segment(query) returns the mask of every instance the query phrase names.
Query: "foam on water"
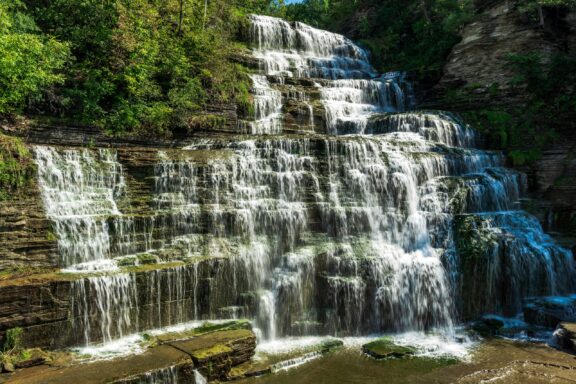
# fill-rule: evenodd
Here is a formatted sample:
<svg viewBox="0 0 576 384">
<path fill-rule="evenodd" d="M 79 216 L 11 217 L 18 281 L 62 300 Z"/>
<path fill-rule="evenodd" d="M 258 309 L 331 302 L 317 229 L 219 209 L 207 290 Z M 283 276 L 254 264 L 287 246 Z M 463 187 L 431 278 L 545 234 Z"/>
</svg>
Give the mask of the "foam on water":
<svg viewBox="0 0 576 384">
<path fill-rule="evenodd" d="M 184 333 L 203 326 L 208 322 L 205 321 L 193 321 L 160 328 L 147 330 L 144 332 L 135 333 L 102 343 L 71 349 L 75 352 L 91 360 L 103 360 L 143 353 L 147 349 L 142 345 L 145 340 L 144 335 L 157 336 L 170 333 Z M 223 324 L 230 321 L 230 319 L 221 319 L 217 320 L 210 320 L 209 324 Z"/>
<path fill-rule="evenodd" d="M 397 345 L 414 347 L 417 351 L 416 356 L 440 358 L 441 357 L 451 357 L 463 360 L 470 358 L 472 350 L 478 345 L 478 341 L 471 340 L 465 333 L 447 334 L 443 333 L 431 334 L 420 332 L 409 332 L 389 335 Z M 321 346 L 325 342 L 334 340 L 334 337 L 320 336 L 315 337 L 292 337 L 259 343 L 257 347 L 257 352 L 261 354 L 270 355 L 281 355 L 296 354 L 303 351 L 304 354 L 311 349 Z M 363 337 L 348 337 L 338 338 L 344 343 L 344 347 L 353 350 L 359 350 L 363 345 L 382 337 L 382 335 L 375 335 Z"/>
</svg>

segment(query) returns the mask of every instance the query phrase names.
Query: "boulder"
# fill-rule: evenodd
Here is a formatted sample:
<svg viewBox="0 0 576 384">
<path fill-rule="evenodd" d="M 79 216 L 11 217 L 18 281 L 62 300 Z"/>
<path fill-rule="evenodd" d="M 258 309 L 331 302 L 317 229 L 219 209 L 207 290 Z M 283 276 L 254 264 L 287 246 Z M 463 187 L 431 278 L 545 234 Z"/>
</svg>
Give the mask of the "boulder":
<svg viewBox="0 0 576 384">
<path fill-rule="evenodd" d="M 362 351 L 367 354 L 376 359 L 397 358 L 404 358 L 415 354 L 416 349 L 408 346 L 404 346 L 396 345 L 391 338 L 384 337 L 363 345 L 362 347 Z"/>
<path fill-rule="evenodd" d="M 576 353 L 576 323 L 562 322 L 564 323 L 560 323 L 558 327 L 554 333 L 554 341 L 562 348 L 568 351 Z"/>
<path fill-rule="evenodd" d="M 524 318 L 527 323 L 552 328 L 556 328 L 558 324 L 564 321 L 569 322 L 576 322 L 576 295 L 558 296 L 531 298 L 525 300 L 523 308 Z"/>
</svg>

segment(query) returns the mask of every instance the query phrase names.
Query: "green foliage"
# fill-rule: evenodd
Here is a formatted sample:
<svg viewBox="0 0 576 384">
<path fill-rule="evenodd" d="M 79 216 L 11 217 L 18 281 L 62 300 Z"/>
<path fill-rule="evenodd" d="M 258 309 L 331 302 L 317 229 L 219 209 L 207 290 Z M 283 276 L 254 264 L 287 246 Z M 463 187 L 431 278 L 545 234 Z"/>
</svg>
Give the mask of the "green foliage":
<svg viewBox="0 0 576 384">
<path fill-rule="evenodd" d="M 524 12 L 530 12 L 535 10 L 541 7 L 560 7 L 570 9 L 576 9 L 576 0 L 521 0 L 516 3 L 520 10 Z"/>
<path fill-rule="evenodd" d="M 228 59 L 240 46 L 234 42 L 247 22 L 247 13 L 274 11 L 269 0 L 121 0 L 25 0 L 29 11 L 36 20 L 41 30 L 50 34 L 71 48 L 72 55 L 59 79 L 66 81 L 51 92 L 49 102 L 37 107 L 41 114 L 64 117 L 89 124 L 96 124 L 118 134 L 129 131 L 170 136 L 176 130 L 193 130 L 198 124 L 197 116 L 206 114 L 207 105 L 239 102 L 241 108 L 248 109 L 250 84 L 246 69 Z"/>
<path fill-rule="evenodd" d="M 549 112 L 553 114 L 559 112 L 570 110 L 574 110 L 576 106 L 576 96 L 574 93 L 574 87 L 576 84 L 576 59 L 563 53 L 557 54 L 550 58 L 545 58 L 535 53 L 529 53 L 525 54 L 512 54 L 507 57 L 509 67 L 515 71 L 516 75 L 512 80 L 512 85 L 515 86 L 525 87 L 531 96 L 533 105 L 545 109 L 553 108 Z"/>
<path fill-rule="evenodd" d="M 6 331 L 5 338 L 3 345 L 3 352 L 6 353 L 20 352 L 22 349 L 22 336 L 23 332 L 22 328 L 16 327 Z"/>
<path fill-rule="evenodd" d="M 515 73 L 509 84 L 516 93 L 526 95 L 527 100 L 522 108 L 503 107 L 498 109 L 479 109 L 465 114 L 466 119 L 472 125 L 486 134 L 492 147 L 507 150 L 510 159 L 515 166 L 529 165 L 540 158 L 544 148 L 560 138 L 555 123 L 563 116 L 568 116 L 576 110 L 576 59 L 564 54 L 557 54 L 549 58 L 545 58 L 535 53 L 528 52 L 524 54 L 512 54 L 507 57 L 508 65 Z M 455 100 L 462 102 L 470 93 L 474 87 L 450 91 L 445 101 Z M 488 92 L 499 92 L 496 87 Z"/>
<path fill-rule="evenodd" d="M 31 155 L 28 149 L 20 139 L 15 137 L 4 135 L 0 133 L 0 200 L 5 200 L 11 195 L 21 193 L 24 189 L 32 184 L 35 172 L 34 163 Z"/>
<path fill-rule="evenodd" d="M 460 28 L 471 19 L 473 13 L 472 0 L 430 0 L 420 1 L 392 0 L 388 1 L 372 0 L 307 0 L 300 4 L 287 6 L 287 16 L 295 20 L 302 20 L 316 26 L 344 33 L 357 40 L 371 51 L 373 60 L 381 71 L 402 69 L 412 71 L 421 76 L 439 76 L 447 56 L 451 49 L 460 39 L 458 33 Z"/>
<path fill-rule="evenodd" d="M 60 42 L 44 34 L 40 33 L 33 19 L 28 15 L 24 13 L 26 9 L 19 1 L 0 2 L 0 90 L 0 115 L 20 113 L 26 105 L 37 102 L 43 99 L 45 90 L 54 84 L 62 83 L 64 77 L 57 71 L 62 68 L 69 55 L 68 45 Z"/>
</svg>

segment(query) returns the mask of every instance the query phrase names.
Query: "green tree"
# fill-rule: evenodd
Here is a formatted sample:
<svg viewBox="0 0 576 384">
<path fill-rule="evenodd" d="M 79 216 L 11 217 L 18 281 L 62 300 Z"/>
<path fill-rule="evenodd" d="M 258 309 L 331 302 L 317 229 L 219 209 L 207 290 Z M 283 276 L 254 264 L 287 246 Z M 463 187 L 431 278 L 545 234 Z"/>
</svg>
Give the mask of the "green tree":
<svg viewBox="0 0 576 384">
<path fill-rule="evenodd" d="M 33 19 L 23 12 L 26 8 L 18 1 L 12 1 L 9 5 L 5 3 L 0 3 L 0 87 L 3 91 L 0 95 L 0 114 L 12 114 L 21 112 L 27 105 L 42 100 L 46 89 L 55 84 L 63 82 L 64 78 L 59 71 L 65 63 L 69 56 L 69 50 L 67 45 L 41 33 L 35 24 Z"/>
<path fill-rule="evenodd" d="M 403 69 L 414 72 L 418 75 L 439 77 L 446 58 L 452 47 L 460 40 L 459 31 L 473 16 L 473 0 L 354 0 L 306 0 L 302 3 L 287 6 L 287 16 L 294 20 L 301 20 L 352 37 L 371 51 L 373 62 L 382 71 Z"/>
</svg>

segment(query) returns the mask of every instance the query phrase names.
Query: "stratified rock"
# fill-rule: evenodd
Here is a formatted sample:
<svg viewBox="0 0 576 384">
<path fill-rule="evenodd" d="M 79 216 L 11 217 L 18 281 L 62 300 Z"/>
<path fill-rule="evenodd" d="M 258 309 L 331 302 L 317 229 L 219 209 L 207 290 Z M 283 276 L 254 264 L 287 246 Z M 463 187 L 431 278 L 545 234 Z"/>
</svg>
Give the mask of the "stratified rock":
<svg viewBox="0 0 576 384">
<path fill-rule="evenodd" d="M 377 359 L 394 358 L 403 358 L 414 354 L 416 351 L 414 348 L 406 346 L 400 346 L 395 344 L 390 338 L 385 337 L 379 339 L 363 345 L 362 348 L 363 352 Z"/>
<path fill-rule="evenodd" d="M 543 8 L 545 26 L 523 12 L 519 1 L 499 0 L 477 0 L 477 14 L 473 21 L 464 27 L 461 33 L 462 40 L 453 47 L 445 65 L 442 80 L 427 94 L 421 107 L 444 109 L 453 111 L 512 110 L 525 110 L 527 102 L 533 95 L 514 81 L 518 73 L 510 63 L 509 56 L 535 54 L 548 61 L 560 53 L 576 57 L 576 13 Z M 546 230 L 564 233 L 574 230 L 573 219 L 576 215 L 576 165 L 573 153 L 576 144 L 574 107 L 559 114 L 536 116 L 539 121 L 535 126 L 542 126 L 541 134 L 549 133 L 550 126 L 561 137 L 543 149 L 540 158 L 530 165 L 522 168 L 530 176 L 530 184 L 538 201 L 544 198 L 552 203 L 539 217 Z M 533 132 L 528 128 L 515 133 L 516 143 L 525 143 L 521 149 L 529 150 L 534 148 Z"/>
<path fill-rule="evenodd" d="M 15 364 L 15 367 L 19 369 L 27 368 L 44 364 L 46 362 L 45 358 L 41 357 L 37 357 L 37 358 L 28 359 L 28 360 L 21 361 Z"/>
<path fill-rule="evenodd" d="M 545 297 L 531 298 L 526 300 L 523 308 L 524 318 L 527 323 L 547 327 L 554 328 L 562 321 L 572 322 L 576 321 L 576 295 L 570 295 L 572 296 L 560 297 Z"/>
<path fill-rule="evenodd" d="M 467 109 L 480 104 L 480 108 L 488 106 L 519 105 L 529 96 L 512 85 L 516 73 L 509 63 L 508 56 L 515 54 L 537 53 L 543 57 L 550 58 L 561 51 L 561 46 L 553 41 L 547 31 L 520 11 L 513 1 L 499 0 L 484 3 L 478 10 L 478 15 L 473 22 L 467 25 L 461 33 L 462 39 L 453 49 L 444 68 L 444 75 L 432 93 L 434 97 L 442 96 L 447 90 L 465 88 L 469 91 L 466 98 L 450 100 L 450 108 L 460 108 Z M 546 27 L 554 28 L 554 23 L 559 24 L 565 20 L 560 21 L 548 16 Z M 568 36 L 574 36 L 573 30 Z M 565 22 L 570 22 L 569 16 Z"/>
<path fill-rule="evenodd" d="M 135 384 L 145 382 L 166 382 L 161 379 L 168 376 L 176 377 L 179 383 L 194 383 L 194 370 L 198 370 L 211 379 L 218 378 L 226 378 L 231 368 L 246 362 L 254 355 L 256 337 L 252 331 L 244 329 L 228 331 L 218 331 L 175 342 L 168 342 L 151 348 L 140 354 L 109 360 L 58 368 L 47 367 L 29 371 L 25 370 L 18 372 L 10 379 L 21 384 L 101 384 L 110 383 Z"/>
<path fill-rule="evenodd" d="M 256 337 L 252 331 L 244 329 L 221 331 L 209 334 L 198 338 L 170 343 L 169 345 L 188 354 L 192 359 L 193 363 L 193 367 L 199 371 L 210 380 L 217 379 L 225 379 L 231 368 L 247 361 L 254 355 L 256 344 Z M 192 377 L 193 373 L 187 372 Z"/>
</svg>

